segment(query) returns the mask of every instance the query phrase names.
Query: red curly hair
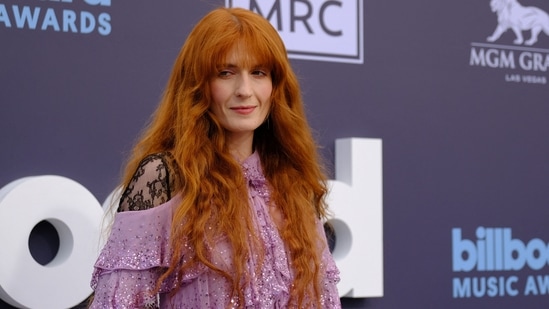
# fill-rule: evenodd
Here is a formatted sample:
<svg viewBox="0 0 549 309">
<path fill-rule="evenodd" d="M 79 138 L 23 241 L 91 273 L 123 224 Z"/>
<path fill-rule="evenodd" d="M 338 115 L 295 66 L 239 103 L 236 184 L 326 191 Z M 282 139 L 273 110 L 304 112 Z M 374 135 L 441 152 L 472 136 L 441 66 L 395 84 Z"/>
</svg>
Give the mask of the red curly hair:
<svg viewBox="0 0 549 309">
<path fill-rule="evenodd" d="M 319 306 L 321 284 L 319 275 L 322 238 L 317 232 L 317 220 L 327 217 L 327 207 L 324 200 L 327 191 L 325 174 L 306 118 L 298 81 L 291 67 L 284 44 L 277 32 L 268 21 L 258 14 L 239 8 L 220 8 L 210 12 L 197 24 L 188 37 L 176 60 L 161 102 L 149 125 L 134 150 L 122 182 L 127 185 L 140 161 L 148 154 L 170 151 L 173 155 L 181 185 L 176 191 L 184 198 L 174 214 L 170 239 L 173 250 L 171 264 L 160 280 L 172 275 L 180 276 L 195 263 L 203 263 L 232 282 L 233 294 L 242 299 L 243 287 L 250 276 L 245 266 L 246 257 L 251 255 L 248 235 L 253 229 L 244 178 L 239 164 L 228 151 L 225 132 L 210 110 L 211 103 L 210 82 L 217 73 L 229 50 L 237 43 L 244 44 L 254 60 L 270 69 L 273 87 L 270 112 L 267 121 L 255 130 L 253 144 L 260 157 L 265 176 L 270 184 L 272 201 L 284 214 L 284 225 L 280 227 L 280 233 L 290 253 L 291 264 L 295 277 L 291 290 L 291 305 L 299 307 Z M 219 235 L 226 235 L 233 251 L 234 274 L 229 274 L 213 265 L 208 252 Z M 182 263 L 183 239 L 194 248 L 195 256 Z"/>
</svg>

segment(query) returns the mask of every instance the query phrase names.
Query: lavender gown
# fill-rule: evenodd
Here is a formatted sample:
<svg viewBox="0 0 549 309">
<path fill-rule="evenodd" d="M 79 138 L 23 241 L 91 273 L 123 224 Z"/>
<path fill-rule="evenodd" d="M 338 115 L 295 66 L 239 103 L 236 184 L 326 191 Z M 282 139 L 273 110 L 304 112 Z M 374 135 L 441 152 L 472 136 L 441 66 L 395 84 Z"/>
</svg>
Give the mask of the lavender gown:
<svg viewBox="0 0 549 309">
<path fill-rule="evenodd" d="M 223 277 L 201 264 L 188 271 L 181 280 L 182 286 L 175 292 L 173 277 L 163 282 L 159 295 L 150 296 L 161 270 L 168 266 L 170 257 L 169 234 L 173 212 L 181 200 L 180 196 L 176 195 L 165 203 L 150 209 L 117 213 L 112 228 L 111 234 L 96 263 L 91 282 L 95 295 L 91 308 L 233 308 L 237 299 L 231 299 L 231 287 Z M 265 245 L 265 254 L 260 276 L 256 278 L 245 288 L 242 302 L 245 308 L 288 308 L 289 295 L 293 274 L 289 264 L 288 254 L 276 227 L 269 214 L 267 207 L 269 195 L 258 155 L 254 153 L 242 163 L 242 168 L 248 183 L 249 201 L 255 211 L 254 222 Z M 341 308 L 340 301 L 336 285 L 339 280 L 339 272 L 327 247 L 323 244 L 321 271 L 323 280 L 321 300 L 322 308 Z M 217 267 L 231 271 L 231 251 L 226 240 L 221 236 L 212 252 L 216 252 L 212 258 Z M 248 269 L 254 270 L 258 262 L 257 256 L 252 255 L 247 264 Z M 319 234 L 324 235 L 323 225 L 319 222 L 317 226 Z"/>
</svg>

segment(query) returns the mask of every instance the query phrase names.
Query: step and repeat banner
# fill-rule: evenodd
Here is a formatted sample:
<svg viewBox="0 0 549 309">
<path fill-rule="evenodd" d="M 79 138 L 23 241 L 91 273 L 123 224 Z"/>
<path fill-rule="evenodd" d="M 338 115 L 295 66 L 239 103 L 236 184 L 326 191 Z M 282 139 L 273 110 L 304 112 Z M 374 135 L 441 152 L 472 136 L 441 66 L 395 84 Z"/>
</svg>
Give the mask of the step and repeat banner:
<svg viewBox="0 0 549 309">
<path fill-rule="evenodd" d="M 0 261 L 0 308 L 36 308 L 81 307 L 89 294 L 88 277 L 101 240 L 102 205 L 113 197 L 125 159 L 135 140 L 157 105 L 178 51 L 194 24 L 213 7 L 246 7 L 266 17 L 280 33 L 301 83 L 309 119 L 330 169 L 333 189 L 328 199 L 335 212 L 334 225 L 336 236 L 334 256 L 343 273 L 340 291 L 344 308 L 547 308 L 549 301 L 549 2 L 545 0 L 387 1 L 365 0 L 194 0 L 190 1 L 40 0 L 0 0 Z"/>
</svg>

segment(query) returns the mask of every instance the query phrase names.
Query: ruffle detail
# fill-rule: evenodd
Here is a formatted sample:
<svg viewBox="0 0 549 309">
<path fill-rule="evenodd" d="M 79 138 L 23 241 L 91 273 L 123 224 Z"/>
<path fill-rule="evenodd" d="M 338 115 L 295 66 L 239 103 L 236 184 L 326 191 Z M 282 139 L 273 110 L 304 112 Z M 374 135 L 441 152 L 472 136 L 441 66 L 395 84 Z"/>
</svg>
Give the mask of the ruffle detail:
<svg viewBox="0 0 549 309">
<path fill-rule="evenodd" d="M 264 200 L 267 205 L 270 203 L 270 193 L 267 181 L 263 173 L 261 166 L 260 158 L 257 152 L 254 153 L 243 162 L 242 162 L 241 166 L 244 176 L 248 183 L 252 197 L 259 196 Z"/>
<path fill-rule="evenodd" d="M 171 252 L 169 239 L 174 209 L 181 203 L 181 196 L 177 194 L 174 198 L 163 204 L 148 210 L 120 212 L 116 214 L 109 239 L 103 248 L 95 264 L 95 270 L 92 277 L 92 287 L 94 287 L 98 276 L 105 272 L 120 270 L 148 270 L 169 267 Z M 204 269 L 200 266 L 195 269 L 189 270 L 187 275 L 180 281 L 186 282 L 197 277 Z M 184 257 L 191 252 L 183 252 Z"/>
<path fill-rule="evenodd" d="M 178 196 L 165 203 L 156 207 L 147 210 L 120 212 L 116 214 L 111 230 L 111 234 L 100 255 L 96 262 L 95 267 L 100 270 L 116 270 L 120 269 L 131 270 L 142 270 L 151 269 L 157 267 L 168 267 L 170 258 L 169 239 L 173 210 L 182 199 Z"/>
<path fill-rule="evenodd" d="M 254 153 L 241 164 L 242 170 L 247 181 L 250 203 L 255 213 L 254 220 L 257 226 L 256 231 L 264 244 L 266 245 L 263 260 L 260 277 L 255 279 L 255 283 L 245 288 L 245 299 L 244 306 L 247 308 L 254 308 L 258 304 L 262 304 L 267 307 L 272 308 L 283 308 L 287 302 L 290 293 L 289 288 L 292 281 L 292 274 L 290 270 L 288 258 L 285 247 L 276 227 L 269 214 L 270 200 L 270 189 L 267 181 L 263 173 L 260 159 L 258 153 Z M 248 269 L 252 270 L 257 268 L 261 262 L 258 257 L 253 252 L 248 262 Z"/>
</svg>

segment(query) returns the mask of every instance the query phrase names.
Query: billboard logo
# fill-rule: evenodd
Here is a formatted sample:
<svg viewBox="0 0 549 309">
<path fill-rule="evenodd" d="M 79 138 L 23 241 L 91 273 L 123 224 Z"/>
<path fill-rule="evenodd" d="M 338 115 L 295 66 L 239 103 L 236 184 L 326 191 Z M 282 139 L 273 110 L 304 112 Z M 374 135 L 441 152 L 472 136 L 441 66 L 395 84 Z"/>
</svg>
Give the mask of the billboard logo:
<svg viewBox="0 0 549 309">
<path fill-rule="evenodd" d="M 105 6 L 111 6 L 111 0 L 83 0 L 86 4 L 94 6 L 96 5 Z M 73 0 L 46 0 L 52 2 L 73 3 Z M 43 1 L 45 0 L 41 0 Z"/>
<path fill-rule="evenodd" d="M 49 0 L 47 1 L 39 1 L 45 4 L 38 6 L 21 5 L 15 4 L 10 6 L 0 3 L 0 26 L 9 29 L 14 29 L 38 31 L 52 31 L 60 33 L 91 34 L 96 33 L 102 36 L 107 36 L 112 32 L 111 19 L 111 15 L 107 12 L 102 11 L 111 6 L 111 0 L 83 0 L 75 1 L 75 5 L 72 0 Z M 81 10 L 83 6 L 87 10 Z"/>
<path fill-rule="evenodd" d="M 487 228 L 480 226 L 475 231 L 476 240 L 467 239 L 463 237 L 461 228 L 452 228 L 452 270 L 456 276 L 452 279 L 453 297 L 455 298 L 516 296 L 520 294 L 526 296 L 549 295 L 549 275 L 540 273 L 531 273 L 545 269 L 549 264 L 549 243 L 537 237 L 526 241 L 512 237 L 512 228 Z M 527 276 L 521 276 L 521 272 L 528 272 Z M 513 272 L 507 276 L 502 272 Z"/>
<path fill-rule="evenodd" d="M 476 242 L 466 239 L 462 239 L 461 229 L 455 227 L 452 231 L 453 272 L 468 272 L 475 269 L 479 271 L 499 271 L 522 270 L 527 264 L 530 269 L 537 270 L 541 269 L 549 264 L 549 244 L 537 238 L 531 240 L 526 243 L 518 239 L 512 239 L 512 228 L 490 228 L 478 227 L 476 231 L 477 238 Z"/>
<path fill-rule="evenodd" d="M 290 0 L 286 1 L 276 0 L 226 0 L 225 7 L 242 7 L 255 12 L 265 17 L 278 31 L 285 43 L 290 58 L 334 62 L 363 63 L 363 19 L 362 0 L 328 0 Z"/>
<path fill-rule="evenodd" d="M 549 14 L 542 10 L 536 7 L 526 7 L 522 5 L 516 0 L 491 0 L 490 3 L 491 10 L 497 14 L 498 18 L 498 24 L 492 35 L 487 38 L 487 42 L 494 42 L 500 38 L 503 33 L 510 29 L 512 30 L 516 37 L 513 43 L 518 45 L 523 44 L 530 46 L 536 43 L 538 39 L 538 36 L 542 31 L 549 36 Z M 527 41 L 524 41 L 522 31 L 529 31 L 531 36 Z"/>
<path fill-rule="evenodd" d="M 111 0 L 84 0 L 87 4 L 92 5 L 109 6 L 111 6 Z"/>
</svg>

